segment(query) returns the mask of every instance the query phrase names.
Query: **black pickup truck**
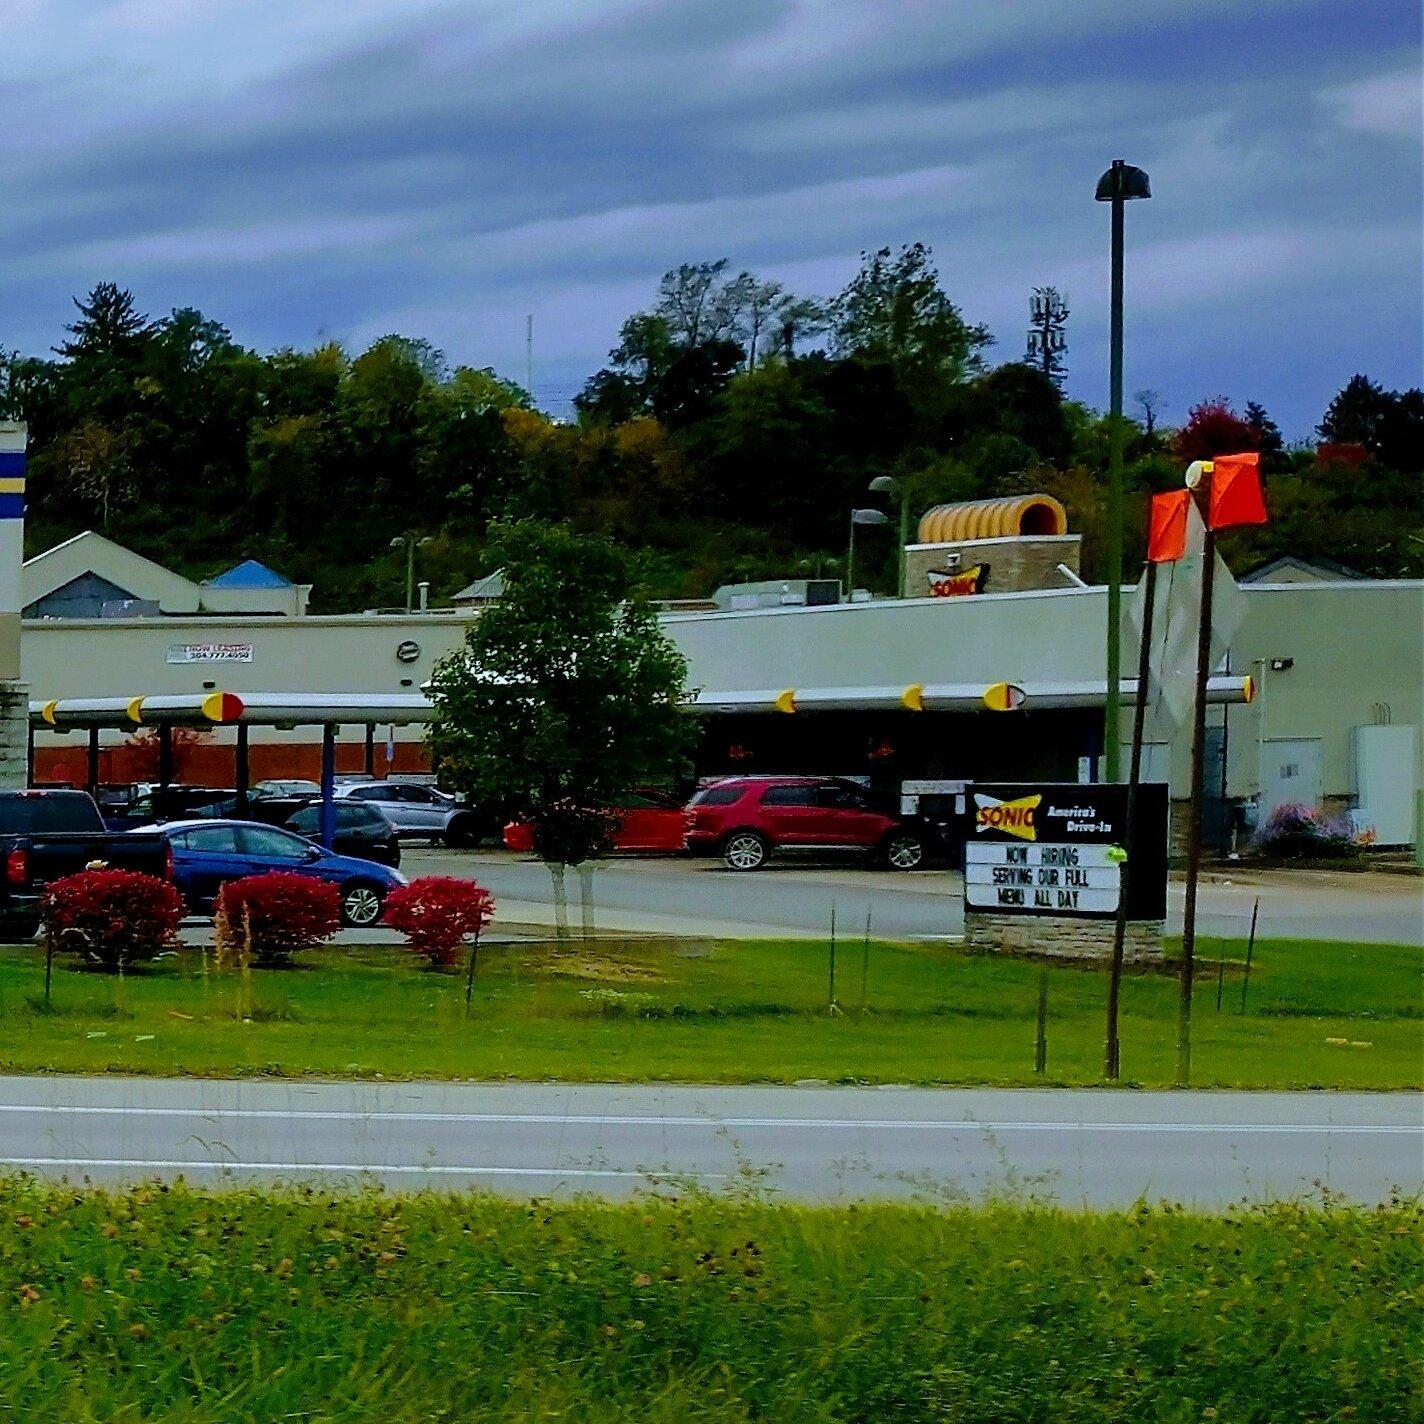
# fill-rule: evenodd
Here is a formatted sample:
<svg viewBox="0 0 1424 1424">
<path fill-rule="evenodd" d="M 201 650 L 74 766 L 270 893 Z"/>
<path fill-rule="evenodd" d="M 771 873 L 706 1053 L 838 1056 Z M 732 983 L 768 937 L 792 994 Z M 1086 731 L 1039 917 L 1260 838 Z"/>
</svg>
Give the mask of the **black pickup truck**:
<svg viewBox="0 0 1424 1424">
<path fill-rule="evenodd" d="M 39 926 L 39 901 L 46 884 L 98 862 L 115 869 L 134 870 L 172 879 L 172 849 L 162 832 L 121 832 L 108 830 L 93 799 L 84 791 L 56 790 L 0 791 L 0 935 L 31 938 Z"/>
</svg>

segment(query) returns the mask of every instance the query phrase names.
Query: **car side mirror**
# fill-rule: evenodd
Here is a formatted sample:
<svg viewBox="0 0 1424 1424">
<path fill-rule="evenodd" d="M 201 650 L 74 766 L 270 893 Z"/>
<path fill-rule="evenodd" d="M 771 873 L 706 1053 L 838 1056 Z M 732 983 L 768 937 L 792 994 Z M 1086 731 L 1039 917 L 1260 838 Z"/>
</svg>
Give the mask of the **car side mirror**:
<svg viewBox="0 0 1424 1424">
<path fill-rule="evenodd" d="M 317 844 L 313 844 L 306 849 L 303 856 L 304 861 L 310 863 L 321 859 L 325 853 L 324 848 Z"/>
</svg>

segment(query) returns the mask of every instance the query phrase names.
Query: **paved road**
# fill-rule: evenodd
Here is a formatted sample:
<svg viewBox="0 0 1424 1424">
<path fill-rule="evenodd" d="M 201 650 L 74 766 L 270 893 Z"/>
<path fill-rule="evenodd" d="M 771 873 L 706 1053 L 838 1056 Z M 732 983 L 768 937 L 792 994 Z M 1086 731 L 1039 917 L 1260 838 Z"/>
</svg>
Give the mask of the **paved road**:
<svg viewBox="0 0 1424 1424">
<path fill-rule="evenodd" d="M 843 866 L 775 865 L 754 874 L 729 873 L 713 860 L 615 859 L 594 872 L 595 923 L 602 929 L 725 936 L 825 935 L 833 904 L 842 933 L 860 934 L 870 913 L 873 933 L 890 938 L 927 938 L 961 935 L 964 926 L 960 875 L 939 869 L 905 874 Z M 1400 875 L 1245 871 L 1212 874 L 1203 884 L 1200 925 L 1210 935 L 1246 935 L 1255 898 L 1261 898 L 1260 934 L 1270 936 L 1424 944 L 1424 881 Z M 407 873 L 473 875 L 494 892 L 504 922 L 549 923 L 553 915 L 549 872 L 539 863 L 503 852 L 448 853 L 417 849 L 406 852 Z M 1172 929 L 1180 925 L 1182 885 L 1175 881 L 1169 888 Z M 570 897 L 577 901 L 578 877 L 569 875 Z"/>
<path fill-rule="evenodd" d="M 1261 1094 L 879 1089 L 309 1083 L 85 1078 L 0 1078 L 0 1162 L 47 1176 L 107 1180 L 183 1176 L 202 1183 L 281 1179 L 341 1187 L 372 1180 L 398 1189 L 479 1187 L 520 1195 L 626 1195 L 642 1189 L 696 1185 L 713 1192 L 746 1187 L 811 1200 L 922 1196 L 943 1201 L 1026 1190 L 1071 1204 L 1124 1205 L 1145 1196 L 1210 1206 L 1331 1191 L 1368 1202 L 1424 1188 L 1424 1097 L 1414 1095 Z"/>
</svg>

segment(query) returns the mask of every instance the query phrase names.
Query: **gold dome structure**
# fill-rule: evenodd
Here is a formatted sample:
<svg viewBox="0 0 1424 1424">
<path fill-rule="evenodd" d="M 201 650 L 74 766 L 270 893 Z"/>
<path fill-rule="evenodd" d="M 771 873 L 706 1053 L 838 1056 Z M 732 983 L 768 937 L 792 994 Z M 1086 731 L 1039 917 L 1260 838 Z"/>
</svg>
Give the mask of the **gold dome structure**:
<svg viewBox="0 0 1424 1424">
<path fill-rule="evenodd" d="M 1054 497 L 1040 493 L 939 505 L 928 510 L 921 519 L 918 528 L 918 541 L 922 544 L 947 543 L 989 538 L 1058 536 L 1066 533 L 1067 521 L 1065 507 Z"/>
</svg>

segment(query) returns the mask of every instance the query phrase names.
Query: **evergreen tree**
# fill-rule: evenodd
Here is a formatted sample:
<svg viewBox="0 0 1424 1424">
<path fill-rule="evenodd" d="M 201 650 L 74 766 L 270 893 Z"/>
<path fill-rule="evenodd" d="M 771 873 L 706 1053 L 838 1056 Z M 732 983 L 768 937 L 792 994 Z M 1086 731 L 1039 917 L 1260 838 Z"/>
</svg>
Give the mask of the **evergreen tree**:
<svg viewBox="0 0 1424 1424">
<path fill-rule="evenodd" d="M 101 282 L 92 289 L 86 299 L 75 298 L 74 303 L 80 314 L 78 319 L 65 327 L 71 338 L 54 349 L 58 354 L 73 362 L 99 357 L 135 359 L 153 332 L 153 326 L 148 317 L 137 310 L 132 293 L 111 282 Z"/>
</svg>

